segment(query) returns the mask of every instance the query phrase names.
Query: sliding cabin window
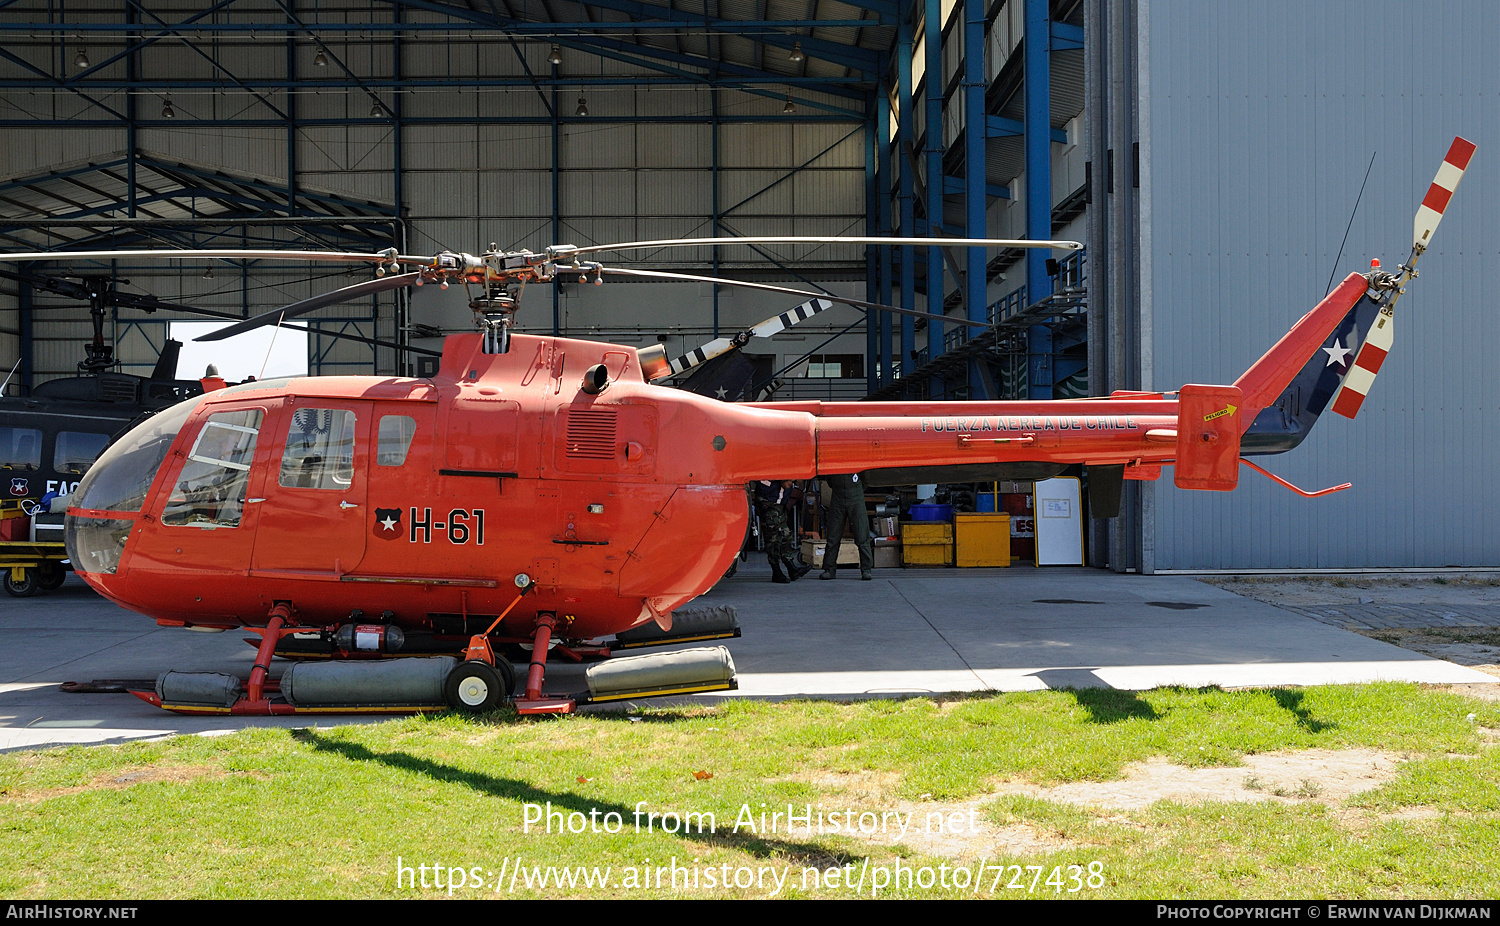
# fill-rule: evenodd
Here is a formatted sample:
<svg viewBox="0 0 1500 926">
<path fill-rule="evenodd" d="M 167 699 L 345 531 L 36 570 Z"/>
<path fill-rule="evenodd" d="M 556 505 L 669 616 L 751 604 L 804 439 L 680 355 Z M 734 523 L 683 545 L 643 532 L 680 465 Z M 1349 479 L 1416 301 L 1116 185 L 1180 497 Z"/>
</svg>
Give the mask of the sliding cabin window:
<svg viewBox="0 0 1500 926">
<path fill-rule="evenodd" d="M 354 445 L 356 418 L 352 411 L 340 409 L 302 408 L 294 412 L 289 428 L 280 470 L 279 483 L 283 488 L 346 489 L 352 485 Z"/>
<path fill-rule="evenodd" d="M 402 415 L 385 415 L 380 419 L 376 460 L 377 464 L 383 466 L 399 466 L 404 464 L 415 433 L 416 424 L 414 418 Z"/>
</svg>

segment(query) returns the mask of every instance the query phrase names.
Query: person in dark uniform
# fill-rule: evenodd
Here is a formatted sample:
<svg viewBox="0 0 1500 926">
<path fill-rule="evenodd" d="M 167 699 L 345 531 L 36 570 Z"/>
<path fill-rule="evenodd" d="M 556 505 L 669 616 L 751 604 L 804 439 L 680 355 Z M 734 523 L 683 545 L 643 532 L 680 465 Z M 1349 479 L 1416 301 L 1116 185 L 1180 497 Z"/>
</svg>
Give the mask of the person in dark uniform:
<svg viewBox="0 0 1500 926">
<path fill-rule="evenodd" d="M 792 481 L 761 481 L 755 485 L 756 504 L 761 517 L 762 533 L 768 560 L 772 570 L 772 582 L 786 584 L 802 577 L 812 567 L 798 564 L 796 546 L 790 525 L 789 510 L 801 497 L 802 493 Z M 785 564 L 786 574 L 781 570 Z"/>
<path fill-rule="evenodd" d="M 839 553 L 846 523 L 852 527 L 858 553 L 862 580 L 871 580 L 873 576 L 873 545 L 864 498 L 864 483 L 858 473 L 824 476 L 830 487 L 832 499 L 828 510 L 824 567 L 820 577 L 824 579 L 835 579 Z"/>
</svg>

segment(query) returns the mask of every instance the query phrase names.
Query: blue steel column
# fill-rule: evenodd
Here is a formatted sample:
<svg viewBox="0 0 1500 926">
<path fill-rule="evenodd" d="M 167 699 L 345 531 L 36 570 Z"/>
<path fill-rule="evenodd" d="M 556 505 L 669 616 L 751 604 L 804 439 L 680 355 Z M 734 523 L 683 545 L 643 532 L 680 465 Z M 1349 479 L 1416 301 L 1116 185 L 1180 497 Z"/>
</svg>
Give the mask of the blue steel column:
<svg viewBox="0 0 1500 926">
<path fill-rule="evenodd" d="M 876 142 L 877 146 L 878 226 L 877 236 L 891 237 L 891 164 L 889 138 L 890 112 L 890 99 L 887 85 L 882 82 L 877 91 L 878 101 Z M 890 384 L 893 376 L 892 314 L 887 312 L 879 312 L 879 348 L 881 359 L 879 380 L 882 387 Z M 891 265 L 892 249 L 888 246 L 882 246 L 877 250 L 879 286 L 876 302 L 891 305 L 892 279 Z"/>
<path fill-rule="evenodd" d="M 866 236 L 878 236 L 877 199 L 879 191 L 876 152 L 878 145 L 875 121 L 877 107 L 872 95 L 867 95 L 866 102 L 867 119 L 865 136 L 866 144 Z M 872 310 L 866 312 L 865 324 L 866 336 L 866 369 L 867 393 L 877 391 L 881 378 L 878 371 L 880 364 L 879 322 L 878 315 L 883 314 Z M 875 301 L 871 296 L 878 293 L 877 264 L 877 249 L 873 244 L 865 247 L 866 263 L 866 300 Z"/>
<path fill-rule="evenodd" d="M 942 230 L 944 204 L 942 107 L 943 99 L 942 25 L 940 0 L 924 0 L 925 108 L 925 134 L 927 211 L 928 215 L 927 232 L 929 236 L 937 237 Z M 926 309 L 929 313 L 942 314 L 944 301 L 944 262 L 938 248 L 925 248 L 927 255 L 927 294 Z M 929 361 L 937 358 L 943 353 L 945 323 L 928 320 L 927 336 Z M 936 398 L 945 392 L 944 382 L 935 376 L 929 387 L 929 395 Z"/>
<path fill-rule="evenodd" d="M 1048 0 L 1025 0 L 1024 85 L 1025 202 L 1028 239 L 1051 238 L 1052 181 L 1051 177 L 1050 54 L 1051 43 Z M 1043 324 L 1028 329 L 1028 398 L 1053 399 L 1052 331 Z M 1028 301 L 1033 304 L 1050 295 L 1052 290 L 1045 263 L 1051 252 L 1030 248 L 1026 253 Z"/>
<path fill-rule="evenodd" d="M 915 118 L 913 92 L 913 35 L 912 10 L 908 4 L 902 11 L 898 32 L 897 73 L 898 98 L 897 153 L 895 160 L 900 172 L 899 190 L 900 232 L 903 237 L 915 237 L 915 222 L 913 168 L 915 157 L 911 151 Z M 915 282 L 914 247 L 904 245 L 900 250 L 900 306 L 915 310 Z M 914 319 L 910 316 L 900 316 L 900 359 L 904 379 L 913 367 L 912 359 L 915 348 Z"/>
<path fill-rule="evenodd" d="M 985 0 L 964 0 L 964 113 L 966 236 L 974 238 L 986 238 L 986 133 L 984 53 Z M 987 323 L 987 253 L 983 247 L 967 248 L 964 288 L 967 319 L 975 324 L 969 328 L 969 337 L 980 334 Z M 989 399 L 981 371 L 977 367 L 983 360 L 976 359 L 969 362 L 970 398 Z"/>
</svg>

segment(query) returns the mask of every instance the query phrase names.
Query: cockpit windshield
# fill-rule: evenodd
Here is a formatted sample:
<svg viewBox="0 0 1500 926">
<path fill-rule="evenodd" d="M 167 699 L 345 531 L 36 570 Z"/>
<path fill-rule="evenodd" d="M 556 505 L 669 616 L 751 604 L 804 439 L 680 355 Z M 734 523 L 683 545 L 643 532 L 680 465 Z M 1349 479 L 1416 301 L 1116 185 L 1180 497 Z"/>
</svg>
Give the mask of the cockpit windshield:
<svg viewBox="0 0 1500 926">
<path fill-rule="evenodd" d="M 142 509 L 157 472 L 189 415 L 204 397 L 199 396 L 166 409 L 134 427 L 109 447 L 89 469 L 70 499 L 70 507 L 104 511 L 137 512 Z"/>
</svg>

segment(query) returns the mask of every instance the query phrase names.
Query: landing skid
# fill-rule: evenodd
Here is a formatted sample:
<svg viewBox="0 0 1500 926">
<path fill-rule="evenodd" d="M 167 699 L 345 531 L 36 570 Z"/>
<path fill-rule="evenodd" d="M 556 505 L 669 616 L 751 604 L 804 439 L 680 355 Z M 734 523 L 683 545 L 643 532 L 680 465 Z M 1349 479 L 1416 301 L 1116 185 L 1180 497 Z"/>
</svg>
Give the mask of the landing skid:
<svg viewBox="0 0 1500 926">
<path fill-rule="evenodd" d="M 469 637 L 466 648 L 444 646 L 444 653 L 329 652 L 319 655 L 307 651 L 306 643 L 332 641 L 333 635 L 298 624 L 292 604 L 280 602 L 269 612 L 266 627 L 249 629 L 258 635 L 256 659 L 248 681 L 224 674 L 167 672 L 156 680 L 64 685 L 70 691 L 128 691 L 145 702 L 175 713 L 218 716 L 278 716 L 300 714 L 400 714 L 456 710 L 472 713 L 488 713 L 510 699 L 519 715 L 574 713 L 578 705 L 737 689 L 732 658 L 723 647 L 617 658 L 596 664 L 587 671 L 588 691 L 571 694 L 547 694 L 543 689 L 546 666 L 554 654 L 574 662 L 611 655 L 609 646 L 553 643 L 552 634 L 559 624 L 555 614 L 538 614 L 535 635 L 524 641 L 532 653 L 522 694 L 515 696 L 516 678 L 509 661 L 497 658 L 492 643 L 521 644 L 523 640 L 491 637 L 504 614 L 487 630 Z M 739 636 L 738 627 L 688 625 L 676 635 L 655 634 L 625 641 L 630 648 Z M 268 677 L 270 662 L 294 636 L 303 646 L 291 648 L 300 658 L 277 680 Z"/>
</svg>

